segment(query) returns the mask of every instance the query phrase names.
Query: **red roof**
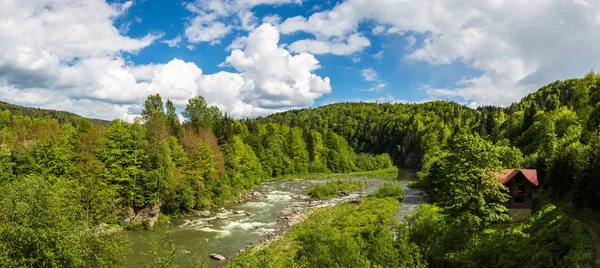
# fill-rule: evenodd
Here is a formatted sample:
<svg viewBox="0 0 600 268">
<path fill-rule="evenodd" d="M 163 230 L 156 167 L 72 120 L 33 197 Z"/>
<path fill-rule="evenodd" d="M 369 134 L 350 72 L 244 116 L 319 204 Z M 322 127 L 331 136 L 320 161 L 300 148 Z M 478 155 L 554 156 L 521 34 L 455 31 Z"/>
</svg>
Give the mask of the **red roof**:
<svg viewBox="0 0 600 268">
<path fill-rule="evenodd" d="M 507 183 L 509 181 L 517 175 L 517 174 L 522 173 L 527 180 L 535 186 L 539 186 L 539 184 L 537 174 L 537 170 L 533 169 L 506 169 L 503 171 L 499 172 L 495 172 L 495 175 L 498 176 L 498 181 L 503 184 Z"/>
</svg>

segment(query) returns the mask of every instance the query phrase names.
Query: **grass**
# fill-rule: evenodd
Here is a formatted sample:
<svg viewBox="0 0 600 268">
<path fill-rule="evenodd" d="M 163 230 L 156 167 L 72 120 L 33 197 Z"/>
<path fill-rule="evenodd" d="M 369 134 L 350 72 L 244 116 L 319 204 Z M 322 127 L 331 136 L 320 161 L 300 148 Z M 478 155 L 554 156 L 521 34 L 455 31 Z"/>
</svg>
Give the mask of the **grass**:
<svg viewBox="0 0 600 268">
<path fill-rule="evenodd" d="M 368 233 L 370 233 L 373 226 L 384 224 L 381 219 L 391 219 L 396 212 L 400 204 L 398 200 L 393 198 L 364 198 L 362 206 L 349 203 L 344 203 L 331 207 L 316 209 L 306 221 L 266 247 L 257 251 L 248 251 L 239 255 L 229 263 L 225 267 L 302 267 L 307 266 L 302 261 L 297 258 L 298 254 L 302 249 L 302 245 L 299 238 L 309 233 L 318 232 L 340 232 L 350 236 L 359 238 Z"/>
<path fill-rule="evenodd" d="M 391 182 L 387 182 L 383 184 L 382 184 L 377 191 L 370 195 L 371 196 L 378 198 L 391 197 L 396 199 L 400 201 L 402 201 L 404 197 L 404 191 L 402 187 L 397 183 Z"/>
<path fill-rule="evenodd" d="M 309 187 L 307 192 L 311 199 L 322 200 L 338 196 L 342 191 L 349 192 L 357 191 L 363 187 L 363 183 L 359 181 L 351 181 L 338 180 L 334 181 L 321 184 L 317 184 Z"/>
<path fill-rule="evenodd" d="M 320 173 L 298 174 L 291 174 L 274 178 L 268 178 L 264 180 L 266 181 L 294 180 L 328 179 L 336 179 L 351 178 L 364 177 L 369 178 L 392 179 L 396 179 L 398 176 L 398 169 L 395 167 L 391 167 L 389 168 L 371 171 L 365 171 L 346 173 Z"/>
</svg>

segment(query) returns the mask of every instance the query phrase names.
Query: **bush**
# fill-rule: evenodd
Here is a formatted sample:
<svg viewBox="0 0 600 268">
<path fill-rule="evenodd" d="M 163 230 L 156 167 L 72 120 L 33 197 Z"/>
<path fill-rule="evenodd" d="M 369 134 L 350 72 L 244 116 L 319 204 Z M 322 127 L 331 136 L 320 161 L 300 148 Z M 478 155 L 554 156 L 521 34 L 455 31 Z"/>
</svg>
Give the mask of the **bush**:
<svg viewBox="0 0 600 268">
<path fill-rule="evenodd" d="M 362 186 L 362 182 L 358 181 L 351 181 L 337 180 L 337 181 L 325 183 L 326 184 L 319 184 L 309 187 L 307 192 L 309 196 L 313 199 L 318 199 L 320 200 L 329 198 L 334 197 L 339 195 L 341 191 L 345 191 L 349 192 L 359 190 Z"/>
<path fill-rule="evenodd" d="M 390 156 L 387 154 L 383 154 L 375 156 L 366 153 L 362 153 L 357 155 L 355 162 L 356 169 L 359 171 L 369 171 L 383 169 L 388 168 L 392 166 L 392 162 Z"/>
<path fill-rule="evenodd" d="M 383 184 L 382 184 L 377 191 L 370 195 L 373 197 L 379 198 L 390 197 L 397 199 L 400 201 L 404 198 L 404 191 L 402 187 L 397 183 L 391 182 L 387 182 Z"/>
</svg>

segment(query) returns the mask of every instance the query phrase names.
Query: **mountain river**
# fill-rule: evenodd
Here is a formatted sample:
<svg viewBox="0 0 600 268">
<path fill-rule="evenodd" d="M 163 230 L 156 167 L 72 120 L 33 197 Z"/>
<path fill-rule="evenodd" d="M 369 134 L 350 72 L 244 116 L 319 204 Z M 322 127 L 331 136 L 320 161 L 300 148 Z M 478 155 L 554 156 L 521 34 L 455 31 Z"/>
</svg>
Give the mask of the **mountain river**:
<svg viewBox="0 0 600 268">
<path fill-rule="evenodd" d="M 346 196 L 320 201 L 310 201 L 304 194 L 307 188 L 313 185 L 326 182 L 331 180 L 299 180 L 264 182 L 254 189 L 265 194 L 260 199 L 243 203 L 230 202 L 215 210 L 210 217 L 188 217 L 172 219 L 170 229 L 172 238 L 176 244 L 184 248 L 178 252 L 178 261 L 182 267 L 186 267 L 192 258 L 205 257 L 213 253 L 219 254 L 230 259 L 239 253 L 241 249 L 287 231 L 295 224 L 296 218 L 308 209 L 330 206 L 343 202 L 358 198 L 376 190 L 385 180 L 373 178 L 354 178 L 346 180 L 359 180 L 365 182 L 365 188 L 359 192 L 353 192 Z M 405 216 L 413 214 L 419 203 L 423 201 L 424 196 L 422 190 L 407 188 L 408 182 L 414 178 L 414 172 L 407 170 L 400 170 L 398 183 L 405 189 L 405 197 L 396 215 L 396 219 L 403 220 Z M 128 257 L 127 267 L 143 267 L 146 257 L 139 253 L 149 249 L 144 241 L 152 239 L 154 234 L 150 231 L 130 231 L 128 234 L 133 243 L 133 251 Z M 207 260 L 209 267 L 221 267 L 226 261 Z"/>
</svg>

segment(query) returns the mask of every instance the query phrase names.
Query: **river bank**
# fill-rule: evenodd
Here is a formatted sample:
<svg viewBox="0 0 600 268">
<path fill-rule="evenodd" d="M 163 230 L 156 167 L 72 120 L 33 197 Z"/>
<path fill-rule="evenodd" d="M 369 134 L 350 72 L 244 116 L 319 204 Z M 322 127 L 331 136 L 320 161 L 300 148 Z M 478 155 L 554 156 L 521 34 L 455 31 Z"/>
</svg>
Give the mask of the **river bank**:
<svg viewBox="0 0 600 268">
<path fill-rule="evenodd" d="M 242 203 L 231 202 L 212 212 L 209 217 L 195 216 L 172 219 L 170 229 L 172 237 L 176 244 L 184 248 L 180 253 L 180 259 L 182 264 L 194 256 L 207 256 L 212 253 L 223 255 L 229 259 L 247 248 L 278 236 L 288 231 L 295 225 L 303 221 L 307 210 L 334 205 L 364 196 L 375 190 L 388 179 L 355 178 L 350 180 L 357 180 L 364 181 L 366 186 L 363 190 L 346 196 L 320 201 L 310 201 L 304 193 L 309 186 L 321 183 L 325 183 L 330 180 L 309 180 L 275 181 L 261 183 L 254 190 L 264 195 L 257 199 Z M 145 259 L 139 252 L 149 250 L 143 240 L 153 239 L 153 233 L 149 231 L 136 231 L 127 233 L 133 243 L 134 252 L 129 255 L 127 267 L 142 267 Z M 408 180 L 412 179 L 413 174 L 408 171 L 401 172 L 403 179 Z M 209 266 L 217 267 L 224 263 L 208 259 Z M 402 181 L 402 187 L 410 194 L 410 190 L 407 186 L 408 181 Z"/>
</svg>

